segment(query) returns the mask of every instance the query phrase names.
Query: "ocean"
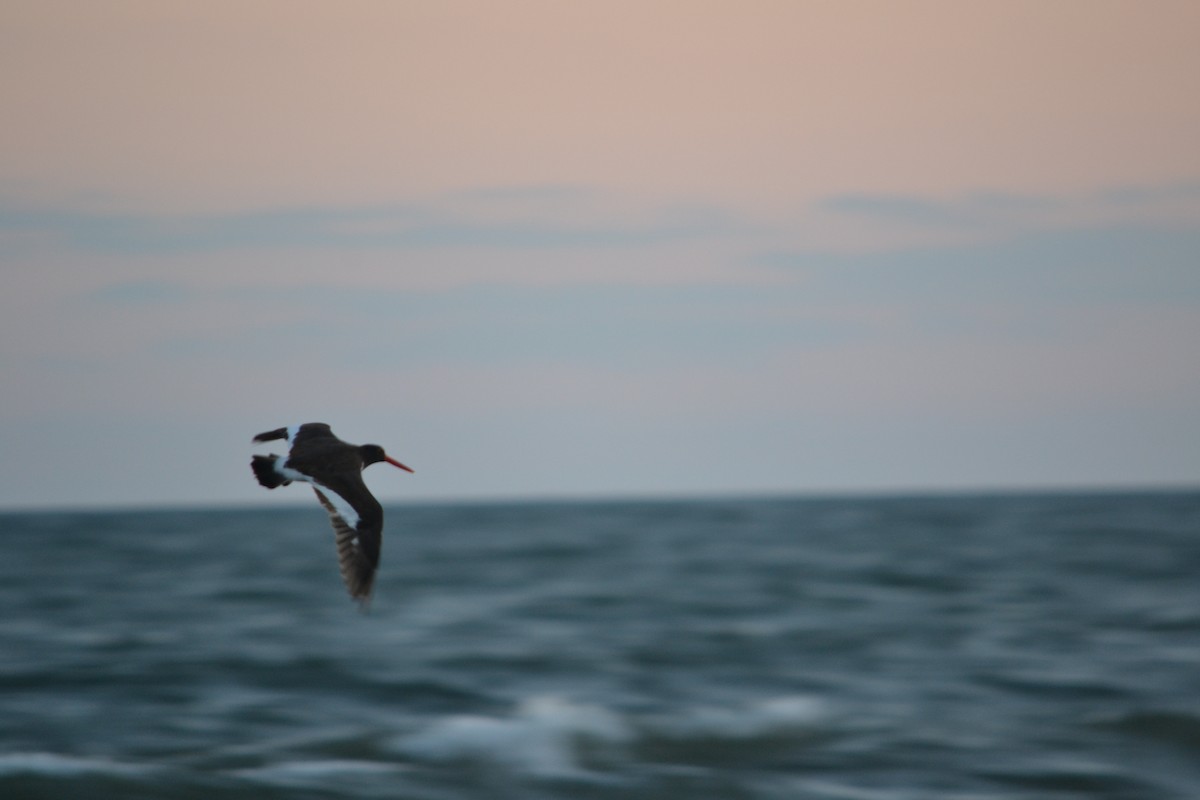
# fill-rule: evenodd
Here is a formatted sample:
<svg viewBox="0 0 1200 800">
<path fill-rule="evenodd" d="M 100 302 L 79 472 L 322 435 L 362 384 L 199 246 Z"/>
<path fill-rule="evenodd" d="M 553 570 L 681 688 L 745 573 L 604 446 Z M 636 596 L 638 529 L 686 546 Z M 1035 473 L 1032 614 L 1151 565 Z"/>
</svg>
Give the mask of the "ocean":
<svg viewBox="0 0 1200 800">
<path fill-rule="evenodd" d="M 387 508 L 382 568 L 370 610 L 361 613 L 340 584 L 328 519 L 319 507 L 175 511 L 41 512 L 0 514 L 0 798 L 29 798 L 461 798 L 951 800 L 1196 798 L 1200 796 L 1200 492 L 1165 492 L 404 505 Z"/>
</svg>

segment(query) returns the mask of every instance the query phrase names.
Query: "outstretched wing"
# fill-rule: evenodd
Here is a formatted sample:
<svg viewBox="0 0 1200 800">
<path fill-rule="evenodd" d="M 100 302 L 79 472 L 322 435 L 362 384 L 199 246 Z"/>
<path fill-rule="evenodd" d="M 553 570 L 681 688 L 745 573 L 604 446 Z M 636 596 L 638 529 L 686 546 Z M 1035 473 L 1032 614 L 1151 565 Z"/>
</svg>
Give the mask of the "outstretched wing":
<svg viewBox="0 0 1200 800">
<path fill-rule="evenodd" d="M 338 441 L 332 433 L 330 426 L 324 423 L 307 423 L 297 426 L 283 427 L 256 435 L 253 439 L 254 444 L 277 440 L 287 440 L 292 447 L 303 440 L 326 438 Z"/>
<path fill-rule="evenodd" d="M 369 600 L 380 555 L 382 520 L 382 512 L 361 515 L 338 494 L 329 488 L 314 486 L 314 492 L 329 514 L 334 531 L 341 575 L 351 597 L 364 605 Z"/>
</svg>

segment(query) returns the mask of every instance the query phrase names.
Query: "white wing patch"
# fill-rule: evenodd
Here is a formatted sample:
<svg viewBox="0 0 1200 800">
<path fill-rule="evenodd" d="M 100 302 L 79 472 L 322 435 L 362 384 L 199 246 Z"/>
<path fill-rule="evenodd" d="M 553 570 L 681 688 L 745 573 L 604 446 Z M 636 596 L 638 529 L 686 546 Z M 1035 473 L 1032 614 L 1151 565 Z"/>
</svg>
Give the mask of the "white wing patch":
<svg viewBox="0 0 1200 800">
<path fill-rule="evenodd" d="M 351 505 L 335 492 L 314 482 L 314 486 L 319 487 L 331 506 L 336 510 L 337 515 L 343 519 L 347 525 L 356 529 L 360 518 L 358 514 Z"/>
<path fill-rule="evenodd" d="M 313 483 L 312 479 L 308 475 L 285 466 L 289 456 L 285 455 L 276 457 L 274 465 L 275 471 L 286 480 Z"/>
</svg>

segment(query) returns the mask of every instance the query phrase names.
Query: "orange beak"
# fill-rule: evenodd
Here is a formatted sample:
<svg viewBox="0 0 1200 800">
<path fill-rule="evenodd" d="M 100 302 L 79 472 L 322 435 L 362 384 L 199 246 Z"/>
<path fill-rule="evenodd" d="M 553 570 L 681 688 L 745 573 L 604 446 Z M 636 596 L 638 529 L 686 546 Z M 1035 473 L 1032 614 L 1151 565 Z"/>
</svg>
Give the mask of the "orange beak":
<svg viewBox="0 0 1200 800">
<path fill-rule="evenodd" d="M 385 461 L 397 467 L 410 473 L 414 473 L 414 470 L 407 466 L 389 457 L 385 456 Z"/>
</svg>

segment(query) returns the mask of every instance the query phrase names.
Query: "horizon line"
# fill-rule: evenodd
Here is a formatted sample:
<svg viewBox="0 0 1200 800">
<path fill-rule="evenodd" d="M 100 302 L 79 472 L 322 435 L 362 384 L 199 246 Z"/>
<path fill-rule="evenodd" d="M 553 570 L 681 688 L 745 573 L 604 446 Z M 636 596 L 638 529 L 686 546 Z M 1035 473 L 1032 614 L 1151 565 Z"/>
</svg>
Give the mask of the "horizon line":
<svg viewBox="0 0 1200 800">
<path fill-rule="evenodd" d="M 1200 493 L 1200 481 L 1187 483 L 1176 482 L 1068 483 L 1032 485 L 983 484 L 970 486 L 850 487 L 814 489 L 704 490 L 646 492 L 598 492 L 594 494 L 571 492 L 536 494 L 466 494 L 381 500 L 383 507 L 581 504 L 745 502 L 847 500 L 932 499 L 1169 494 Z M 142 504 L 127 502 L 13 506 L 0 505 L 0 515 L 41 514 L 138 513 L 277 510 L 305 509 L 310 505 L 298 496 L 287 500 L 272 499 L 262 504 L 250 500 L 174 501 Z"/>
</svg>

